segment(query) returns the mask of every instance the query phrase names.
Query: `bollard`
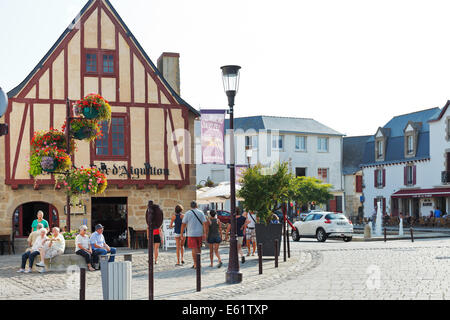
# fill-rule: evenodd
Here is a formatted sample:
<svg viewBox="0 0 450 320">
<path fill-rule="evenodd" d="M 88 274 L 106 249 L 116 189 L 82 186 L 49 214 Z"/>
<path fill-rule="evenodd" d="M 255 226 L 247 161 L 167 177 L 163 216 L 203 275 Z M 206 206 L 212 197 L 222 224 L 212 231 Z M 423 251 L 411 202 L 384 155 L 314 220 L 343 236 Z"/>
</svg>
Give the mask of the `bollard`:
<svg viewBox="0 0 450 320">
<path fill-rule="evenodd" d="M 287 260 L 287 243 L 286 245 L 287 237 L 287 233 L 286 220 L 284 216 L 283 221 L 283 261 L 286 262 Z"/>
<path fill-rule="evenodd" d="M 414 242 L 413 228 L 411 226 L 410 230 L 411 236 L 411 241 Z"/>
<path fill-rule="evenodd" d="M 262 274 L 263 272 L 262 255 L 262 245 L 260 242 L 258 245 L 258 254 L 259 270 L 259 274 Z"/>
<path fill-rule="evenodd" d="M 197 253 L 196 258 L 196 266 L 197 266 L 196 270 L 197 280 L 197 286 L 196 291 L 199 292 L 201 291 L 201 254 L 199 253 Z"/>
<path fill-rule="evenodd" d="M 276 239 L 275 242 L 275 268 L 278 268 L 278 239 Z"/>
<path fill-rule="evenodd" d="M 385 228 L 384 226 L 384 242 L 386 242 L 387 238 L 386 226 Z"/>
<path fill-rule="evenodd" d="M 86 268 L 80 268 L 80 300 L 85 300 L 86 284 Z"/>
<path fill-rule="evenodd" d="M 287 232 L 287 244 L 288 254 L 288 258 L 290 258 L 290 245 L 289 232 Z M 292 229 L 291 232 L 292 234 Z"/>
</svg>

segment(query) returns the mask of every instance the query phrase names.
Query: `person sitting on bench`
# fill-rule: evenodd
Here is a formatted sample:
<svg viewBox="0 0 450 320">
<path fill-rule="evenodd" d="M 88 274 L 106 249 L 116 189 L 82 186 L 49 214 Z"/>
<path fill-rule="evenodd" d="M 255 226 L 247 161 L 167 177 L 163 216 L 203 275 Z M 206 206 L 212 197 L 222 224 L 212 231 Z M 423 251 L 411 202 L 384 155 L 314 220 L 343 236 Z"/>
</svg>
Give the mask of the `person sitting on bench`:
<svg viewBox="0 0 450 320">
<path fill-rule="evenodd" d="M 116 248 L 110 248 L 106 243 L 103 234 L 104 227 L 100 224 L 98 224 L 95 228 L 95 232 L 91 235 L 90 240 L 93 251 L 92 258 L 94 264 L 98 267 L 99 255 L 106 255 L 107 253 L 111 253 L 111 255 L 108 261 L 109 262 L 114 262 L 116 252 Z"/>
<path fill-rule="evenodd" d="M 65 246 L 65 240 L 58 227 L 52 227 L 52 236 L 46 241 L 44 246 L 40 249 L 41 261 L 35 265 L 44 268 L 40 271 L 45 273 L 45 268 L 44 259 L 51 259 L 57 256 L 64 254 Z"/>
<path fill-rule="evenodd" d="M 89 237 L 86 233 L 87 229 L 87 225 L 83 225 L 79 228 L 80 232 L 77 236 L 75 242 L 75 253 L 78 255 L 82 256 L 85 260 L 89 270 L 92 271 L 96 270 L 92 267 L 92 248 Z"/>
<path fill-rule="evenodd" d="M 45 241 L 48 239 L 46 235 L 47 233 L 47 229 L 45 228 L 41 228 L 40 231 L 40 235 L 35 241 L 30 251 L 25 252 L 22 256 L 22 260 L 21 267 L 17 272 L 21 272 L 30 273 L 32 270 L 33 263 L 36 256 L 41 254 L 40 253 L 40 249 L 44 246 Z M 25 271 L 25 266 L 28 259 L 29 261 L 29 268 Z"/>
</svg>

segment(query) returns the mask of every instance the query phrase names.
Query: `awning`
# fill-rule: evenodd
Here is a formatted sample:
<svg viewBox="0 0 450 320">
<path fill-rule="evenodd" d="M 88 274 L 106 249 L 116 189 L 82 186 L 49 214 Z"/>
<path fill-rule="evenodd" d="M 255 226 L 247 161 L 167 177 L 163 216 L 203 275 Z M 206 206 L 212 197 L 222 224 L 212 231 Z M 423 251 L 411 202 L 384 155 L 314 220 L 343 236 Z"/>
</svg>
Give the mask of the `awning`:
<svg viewBox="0 0 450 320">
<path fill-rule="evenodd" d="M 450 198 L 450 188 L 432 188 L 430 189 L 414 189 L 410 190 L 406 189 L 404 190 L 400 190 L 394 193 L 391 197 L 394 198 L 422 198 L 441 197 L 445 197 L 449 196 Z"/>
</svg>

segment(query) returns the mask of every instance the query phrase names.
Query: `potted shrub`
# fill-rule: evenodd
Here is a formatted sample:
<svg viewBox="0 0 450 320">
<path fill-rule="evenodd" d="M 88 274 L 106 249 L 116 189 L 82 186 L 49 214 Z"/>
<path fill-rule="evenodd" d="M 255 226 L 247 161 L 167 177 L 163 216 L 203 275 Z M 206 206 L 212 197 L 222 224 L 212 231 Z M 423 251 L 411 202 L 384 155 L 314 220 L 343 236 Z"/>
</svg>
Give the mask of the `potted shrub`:
<svg viewBox="0 0 450 320">
<path fill-rule="evenodd" d="M 275 240 L 278 239 L 279 246 L 278 253 L 280 253 L 282 229 L 282 224 L 272 224 L 271 221 L 274 214 L 280 207 L 280 203 L 287 197 L 291 176 L 288 172 L 288 168 L 286 163 L 282 163 L 277 166 L 274 174 L 265 174 L 263 166 L 259 165 L 247 169 L 243 174 L 241 182 L 241 188 L 238 192 L 238 196 L 244 199 L 243 204 L 244 208 L 255 212 L 259 221 L 256 225 L 256 234 L 257 242 L 262 244 L 264 256 L 275 256 Z"/>
<path fill-rule="evenodd" d="M 69 173 L 64 177 L 61 178 L 59 182 L 61 182 L 66 188 L 66 193 L 70 196 L 80 194 L 86 194 L 97 195 L 102 193 L 106 190 L 107 184 L 107 180 L 105 174 L 101 173 L 97 168 L 85 168 L 81 167 L 80 169 L 76 168 L 71 169 Z"/>
<path fill-rule="evenodd" d="M 64 150 L 58 149 L 55 145 L 50 147 L 46 147 L 40 148 L 34 151 L 30 158 L 30 167 L 29 172 L 31 176 L 35 177 L 45 172 L 50 173 L 57 172 L 61 172 L 69 170 L 72 164 L 69 155 L 66 154 Z"/>
<path fill-rule="evenodd" d="M 74 230 L 73 230 L 69 232 L 63 232 L 63 236 L 65 240 L 65 249 L 64 253 L 67 254 L 75 253 L 75 239 L 77 235 L 78 231 Z"/>
<path fill-rule="evenodd" d="M 75 103 L 74 107 L 74 113 L 81 116 L 81 114 L 84 118 L 92 120 L 103 121 L 103 120 L 110 121 L 111 117 L 111 108 L 107 100 L 97 94 L 90 94 Z"/>
</svg>

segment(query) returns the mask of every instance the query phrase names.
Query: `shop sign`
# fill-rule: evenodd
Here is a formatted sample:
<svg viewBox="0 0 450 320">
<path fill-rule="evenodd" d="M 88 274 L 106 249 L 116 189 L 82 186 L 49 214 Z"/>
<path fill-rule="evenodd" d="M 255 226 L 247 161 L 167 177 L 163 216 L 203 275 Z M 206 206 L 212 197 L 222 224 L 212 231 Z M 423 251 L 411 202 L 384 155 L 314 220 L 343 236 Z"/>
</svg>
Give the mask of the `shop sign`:
<svg viewBox="0 0 450 320">
<path fill-rule="evenodd" d="M 112 175 L 121 177 L 126 176 L 129 178 L 140 178 L 140 176 L 153 175 L 160 175 L 169 176 L 169 169 L 158 168 L 156 167 L 152 167 L 150 163 L 145 163 L 143 168 L 136 168 L 132 166 L 128 167 L 124 165 L 119 165 L 113 164 L 112 167 L 108 166 L 107 164 L 102 162 L 99 169 L 101 172 L 107 175 Z M 93 167 L 97 167 L 95 164 Z"/>
<path fill-rule="evenodd" d="M 166 219 L 164 220 L 163 221 L 163 225 L 164 243 L 164 247 L 166 251 L 167 249 L 168 248 L 176 248 L 176 242 L 174 228 L 169 228 L 171 220 Z"/>
</svg>

